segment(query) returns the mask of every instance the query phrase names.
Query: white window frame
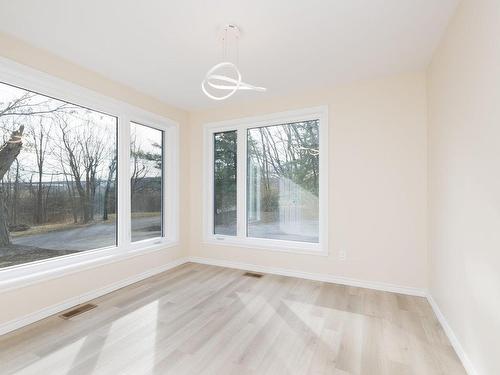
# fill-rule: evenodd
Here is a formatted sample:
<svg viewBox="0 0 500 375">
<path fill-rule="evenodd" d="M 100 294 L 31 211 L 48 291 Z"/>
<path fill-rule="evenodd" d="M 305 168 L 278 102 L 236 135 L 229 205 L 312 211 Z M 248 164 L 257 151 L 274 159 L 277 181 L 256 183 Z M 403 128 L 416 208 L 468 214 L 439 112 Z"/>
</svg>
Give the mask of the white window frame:
<svg viewBox="0 0 500 375">
<path fill-rule="evenodd" d="M 204 193 L 203 238 L 204 244 L 211 244 L 235 246 L 245 248 L 309 254 L 327 256 L 328 252 L 328 106 L 322 106 L 233 120 L 204 124 L 204 154 L 206 163 L 204 167 Z M 278 125 L 311 120 L 319 120 L 320 147 L 319 162 L 319 242 L 315 243 L 250 237 L 246 237 L 247 216 L 246 212 L 247 166 L 247 133 L 248 129 L 266 126 Z M 214 172 L 214 133 L 237 130 L 237 236 L 214 234 Z"/>
<path fill-rule="evenodd" d="M 61 256 L 0 269 L 0 292 L 28 285 L 67 274 L 140 255 L 153 251 L 158 251 L 178 245 L 179 231 L 178 225 L 179 219 L 178 194 L 179 190 L 179 125 L 174 121 L 83 87 L 41 72 L 4 58 L 0 58 L 0 81 L 17 87 L 107 114 L 118 118 L 118 128 L 117 147 L 118 151 L 117 211 L 118 215 L 117 224 L 117 245 L 84 251 L 79 253 Z M 130 141 L 130 121 L 163 131 L 164 160 L 163 165 L 163 236 L 131 243 Z"/>
</svg>

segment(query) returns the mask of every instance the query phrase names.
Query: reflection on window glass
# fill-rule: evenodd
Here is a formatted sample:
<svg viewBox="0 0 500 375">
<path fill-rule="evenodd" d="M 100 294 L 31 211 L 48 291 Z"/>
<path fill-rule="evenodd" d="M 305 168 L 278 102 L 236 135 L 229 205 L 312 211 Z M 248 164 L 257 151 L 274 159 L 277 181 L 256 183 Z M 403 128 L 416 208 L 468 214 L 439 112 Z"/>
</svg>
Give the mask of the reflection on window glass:
<svg viewBox="0 0 500 375">
<path fill-rule="evenodd" d="M 116 157 L 117 137 L 117 118 L 5 84 L 0 83 L 0 268 L 12 266 L 93 249 L 116 245 L 116 201 L 117 161 Z"/>
<path fill-rule="evenodd" d="M 214 134 L 214 234 L 230 235 L 234 236 L 237 232 L 236 220 L 237 192 L 237 131 L 228 131 Z"/>
<path fill-rule="evenodd" d="M 162 223 L 162 211 L 163 201 L 162 197 L 163 141 L 163 131 L 135 123 L 131 123 L 131 147 L 130 151 L 131 173 L 131 237 L 133 242 L 163 236 Z"/>
<path fill-rule="evenodd" d="M 315 120 L 272 126 L 248 129 L 247 148 L 248 165 L 247 174 L 247 236 L 251 237 L 319 243 L 319 122 Z"/>
</svg>

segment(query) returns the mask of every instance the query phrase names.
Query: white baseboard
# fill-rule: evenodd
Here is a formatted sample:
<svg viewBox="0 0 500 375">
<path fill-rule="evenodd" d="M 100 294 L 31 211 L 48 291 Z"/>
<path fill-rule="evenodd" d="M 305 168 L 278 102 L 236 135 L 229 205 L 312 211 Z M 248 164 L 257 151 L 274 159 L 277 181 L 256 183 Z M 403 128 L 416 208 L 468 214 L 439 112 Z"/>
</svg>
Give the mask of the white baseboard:
<svg viewBox="0 0 500 375">
<path fill-rule="evenodd" d="M 458 339 L 436 302 L 430 293 L 427 294 L 427 299 L 440 323 L 449 340 L 466 371 L 468 375 L 478 375 L 471 361 Z"/>
<path fill-rule="evenodd" d="M 253 264 L 198 257 L 180 258 L 161 266 L 104 287 L 73 297 L 62 302 L 0 325 L 0 335 L 2 335 L 58 313 L 70 308 L 145 279 L 188 262 L 211 265 L 230 268 L 299 278 L 378 290 L 423 297 L 427 298 L 451 343 L 466 370 L 469 375 L 478 375 L 471 362 L 432 296 L 422 289 L 385 283 L 368 281 L 325 274 L 305 272 L 281 268 L 262 266 Z"/>
<path fill-rule="evenodd" d="M 187 258 L 180 258 L 166 264 L 109 285 L 68 299 L 60 303 L 56 304 L 14 320 L 9 321 L 0 325 L 0 335 L 2 335 L 58 313 L 77 305 L 81 304 L 109 293 L 145 279 L 183 264 L 187 262 Z"/>
<path fill-rule="evenodd" d="M 0 324 L 0 335 L 5 334 L 78 305 L 142 280 L 183 264 L 189 262 L 218 266 L 279 275 L 340 284 L 392 292 L 403 294 L 419 296 L 426 296 L 425 291 L 415 288 L 399 286 L 390 284 L 353 279 L 324 274 L 312 273 L 280 268 L 268 267 L 245 263 L 241 263 L 207 258 L 195 257 L 190 257 L 186 258 L 180 258 L 162 266 L 150 270 L 104 287 L 73 297 L 55 305 L 50 306 L 16 319 Z"/>
<path fill-rule="evenodd" d="M 300 278 L 317 281 L 327 282 L 378 290 L 391 292 L 408 295 L 424 297 L 428 300 L 444 330 L 449 340 L 467 372 L 470 375 L 478 375 L 465 351 L 433 298 L 429 293 L 422 289 L 391 284 L 361 280 L 330 275 L 326 274 L 312 273 L 280 268 L 262 266 L 253 264 L 228 261 L 209 258 L 195 257 L 189 257 L 188 260 L 190 262 L 258 272 Z"/>
<path fill-rule="evenodd" d="M 253 264 L 228 261 L 209 258 L 195 257 L 189 257 L 188 261 L 196 263 L 219 266 L 224 267 L 278 275 L 285 276 L 294 277 L 311 280 L 345 285 L 385 291 L 414 296 L 427 297 L 426 291 L 422 289 L 385 283 L 362 280 L 326 274 L 305 272 L 301 271 L 281 268 L 262 266 Z"/>
</svg>

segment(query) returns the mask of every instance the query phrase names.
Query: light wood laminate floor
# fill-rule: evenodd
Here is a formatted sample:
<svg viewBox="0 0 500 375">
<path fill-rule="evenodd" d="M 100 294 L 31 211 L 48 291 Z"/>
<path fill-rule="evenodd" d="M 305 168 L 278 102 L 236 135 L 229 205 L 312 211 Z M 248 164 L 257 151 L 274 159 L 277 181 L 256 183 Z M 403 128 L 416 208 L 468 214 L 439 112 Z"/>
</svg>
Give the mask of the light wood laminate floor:
<svg viewBox="0 0 500 375">
<path fill-rule="evenodd" d="M 336 375 L 359 374 L 375 375 L 380 374 L 466 374 L 427 301 L 423 298 L 267 274 L 260 278 L 243 277 L 244 271 L 189 263 L 94 300 L 98 307 L 68 321 L 54 316 L 0 338 L 0 374 L 70 375 L 83 374 L 274 374 L 332 374 Z"/>
</svg>

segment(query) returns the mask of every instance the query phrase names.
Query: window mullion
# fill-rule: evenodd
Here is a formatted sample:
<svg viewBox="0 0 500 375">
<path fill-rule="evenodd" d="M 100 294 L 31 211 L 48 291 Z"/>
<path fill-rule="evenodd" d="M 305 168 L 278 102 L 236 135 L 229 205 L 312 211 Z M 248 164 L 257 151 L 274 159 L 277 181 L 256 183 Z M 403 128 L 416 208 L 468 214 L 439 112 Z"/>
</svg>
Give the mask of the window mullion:
<svg viewBox="0 0 500 375">
<path fill-rule="evenodd" d="M 237 131 L 237 237 L 246 239 L 247 233 L 246 200 L 246 192 L 247 160 L 247 131 L 245 127 L 240 127 Z"/>
<path fill-rule="evenodd" d="M 170 206 L 172 202 L 169 201 L 169 188 L 171 184 L 167 184 L 167 181 L 171 181 L 170 178 L 170 168 L 168 164 L 171 158 L 167 156 L 167 132 L 163 130 L 162 135 L 162 179 L 161 181 L 162 185 L 161 218 L 162 234 L 162 238 L 170 238 L 169 232 L 171 223 L 167 214 L 170 210 Z"/>
<path fill-rule="evenodd" d="M 130 122 L 128 118 L 123 116 L 119 116 L 118 135 L 118 210 L 118 216 L 117 220 L 118 228 L 118 245 L 125 250 L 130 246 L 131 240 L 131 205 L 130 198 L 131 194 L 130 189 Z"/>
<path fill-rule="evenodd" d="M 176 206 L 178 201 L 177 176 L 174 169 L 177 162 L 177 151 L 172 140 L 177 138 L 172 129 L 168 130 L 165 130 L 163 134 L 163 161 L 163 182 L 163 208 L 162 213 L 164 236 L 167 239 L 172 240 L 176 240 L 177 226 L 175 218 L 173 214 L 177 210 Z"/>
</svg>

